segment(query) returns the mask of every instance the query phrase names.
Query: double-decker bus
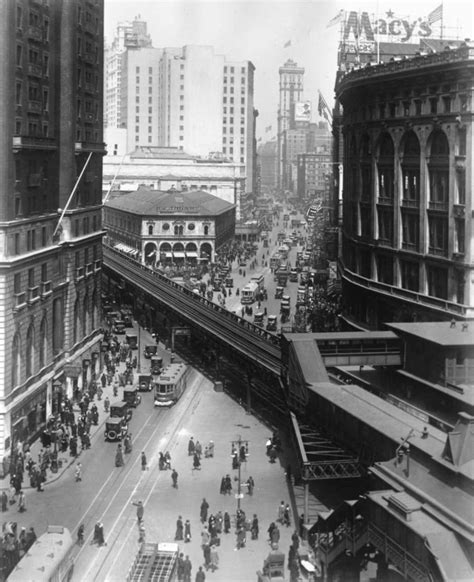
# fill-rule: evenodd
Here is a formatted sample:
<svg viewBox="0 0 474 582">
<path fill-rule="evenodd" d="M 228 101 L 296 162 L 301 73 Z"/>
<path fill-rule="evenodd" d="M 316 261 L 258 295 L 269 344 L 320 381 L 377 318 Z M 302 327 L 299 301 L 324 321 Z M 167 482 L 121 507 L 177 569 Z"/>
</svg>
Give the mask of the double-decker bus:
<svg viewBox="0 0 474 582">
<path fill-rule="evenodd" d="M 62 526 L 49 525 L 44 534 L 38 537 L 7 578 L 7 582 L 23 582 L 27 581 L 36 582 L 66 582 L 72 579 L 74 563 L 73 556 L 75 544 L 69 530 Z"/>
<path fill-rule="evenodd" d="M 163 407 L 172 405 L 177 402 L 187 387 L 187 383 L 190 370 L 190 367 L 181 362 L 179 363 L 171 363 L 163 370 L 158 378 L 155 382 L 155 386 L 154 405 Z"/>
<path fill-rule="evenodd" d="M 271 269 L 275 270 L 279 266 L 282 259 L 280 253 L 277 251 L 276 250 L 270 258 L 270 265 Z"/>
</svg>

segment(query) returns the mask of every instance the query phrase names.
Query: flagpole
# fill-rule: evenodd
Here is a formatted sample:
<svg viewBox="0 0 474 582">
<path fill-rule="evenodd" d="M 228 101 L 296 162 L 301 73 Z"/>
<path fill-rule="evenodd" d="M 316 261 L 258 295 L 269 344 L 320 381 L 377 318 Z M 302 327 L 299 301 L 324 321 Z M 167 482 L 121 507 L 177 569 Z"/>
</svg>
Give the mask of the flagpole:
<svg viewBox="0 0 474 582">
<path fill-rule="evenodd" d="M 441 2 L 441 40 L 443 40 L 443 25 L 444 13 L 444 9 L 443 2 Z"/>
</svg>

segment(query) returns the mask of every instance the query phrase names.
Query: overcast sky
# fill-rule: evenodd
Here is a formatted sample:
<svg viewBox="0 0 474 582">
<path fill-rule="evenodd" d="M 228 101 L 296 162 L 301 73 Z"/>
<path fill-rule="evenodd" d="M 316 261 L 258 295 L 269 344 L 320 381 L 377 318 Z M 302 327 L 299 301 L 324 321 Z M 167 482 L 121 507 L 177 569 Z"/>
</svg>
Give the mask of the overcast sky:
<svg viewBox="0 0 474 582">
<path fill-rule="evenodd" d="M 327 23 L 342 10 L 366 11 L 383 19 L 388 11 L 412 21 L 425 17 L 440 5 L 441 0 L 372 0 L 307 0 L 303 1 L 257 0 L 164 0 L 105 0 L 105 34 L 108 41 L 112 40 L 117 23 L 132 20 L 137 16 L 146 21 L 154 47 L 181 46 L 188 44 L 212 45 L 218 53 L 226 55 L 229 60 L 251 60 L 255 66 L 255 106 L 260 112 L 256 134 L 266 141 L 276 135 L 278 99 L 278 69 L 289 57 L 305 68 L 304 85 L 305 99 L 313 102 L 313 121 L 318 121 L 317 94 L 319 88 L 330 105 L 332 104 L 340 26 L 327 27 Z M 473 38 L 473 11 L 470 0 L 443 0 L 445 37 Z M 439 32 L 439 22 L 432 27 Z M 269 126 L 273 126 L 271 131 L 264 131 Z M 284 47 L 290 41 L 290 46 Z"/>
</svg>

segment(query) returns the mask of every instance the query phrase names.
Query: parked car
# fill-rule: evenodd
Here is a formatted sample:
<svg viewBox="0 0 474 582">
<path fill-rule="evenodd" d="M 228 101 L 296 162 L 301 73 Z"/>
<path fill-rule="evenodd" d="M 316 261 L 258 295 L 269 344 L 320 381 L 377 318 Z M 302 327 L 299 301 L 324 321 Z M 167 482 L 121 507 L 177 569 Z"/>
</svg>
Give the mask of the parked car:
<svg viewBox="0 0 474 582">
<path fill-rule="evenodd" d="M 277 316 L 275 315 L 268 315 L 267 324 L 266 329 L 269 331 L 276 331 L 277 329 Z"/>
<path fill-rule="evenodd" d="M 153 387 L 153 383 L 150 375 L 140 374 L 138 377 L 138 382 L 137 386 L 139 391 L 151 391 Z"/>
</svg>

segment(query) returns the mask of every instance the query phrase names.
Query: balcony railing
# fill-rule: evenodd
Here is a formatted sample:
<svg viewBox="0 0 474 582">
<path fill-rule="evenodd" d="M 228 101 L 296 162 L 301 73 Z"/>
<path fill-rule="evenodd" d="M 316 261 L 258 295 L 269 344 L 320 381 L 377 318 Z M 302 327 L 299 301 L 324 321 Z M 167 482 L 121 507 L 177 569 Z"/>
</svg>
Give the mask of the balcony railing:
<svg viewBox="0 0 474 582">
<path fill-rule="evenodd" d="M 448 202 L 446 201 L 431 201 L 430 199 L 429 204 L 429 210 L 442 211 L 447 211 L 448 209 Z"/>
<path fill-rule="evenodd" d="M 95 261 L 94 262 L 94 270 L 97 272 L 101 270 L 102 262 L 101 260 L 97 260 Z"/>
<path fill-rule="evenodd" d="M 93 263 L 88 263 L 85 268 L 85 274 L 87 277 L 93 274 L 94 270 L 94 268 Z"/>
<path fill-rule="evenodd" d="M 339 269 L 344 279 L 362 287 L 396 297 L 414 302 L 426 308 L 430 308 L 456 315 L 473 318 L 474 316 L 474 309 L 468 305 L 460 304 L 406 289 L 375 281 L 357 274 L 347 269 L 341 260 L 339 260 L 340 265 Z"/>
<path fill-rule="evenodd" d="M 39 187 L 41 184 L 41 174 L 30 174 L 28 177 L 28 186 L 31 187 Z"/>
<path fill-rule="evenodd" d="M 447 248 L 444 249 L 431 246 L 429 246 L 428 253 L 431 255 L 443 257 L 447 257 L 448 252 Z"/>
<path fill-rule="evenodd" d="M 417 199 L 403 198 L 402 201 L 402 206 L 408 208 L 419 208 L 420 204 L 419 200 Z"/>
<path fill-rule="evenodd" d="M 378 204 L 382 205 L 386 205 L 393 206 L 394 201 L 392 197 L 380 196 L 379 195 L 377 202 Z"/>
<path fill-rule="evenodd" d="M 43 69 L 41 65 L 33 64 L 34 63 L 29 63 L 27 68 L 28 74 L 28 75 L 37 77 L 41 78 L 43 75 Z"/>
<path fill-rule="evenodd" d="M 43 32 L 41 28 L 33 25 L 29 25 L 27 29 L 27 36 L 32 39 L 36 41 L 41 42 L 43 41 Z"/>
<path fill-rule="evenodd" d="M 27 106 L 28 112 L 32 113 L 41 114 L 42 112 L 42 105 L 40 101 L 32 100 L 28 100 Z"/>
<path fill-rule="evenodd" d="M 419 247 L 418 243 L 415 243 L 403 241 L 402 244 L 402 248 L 406 250 L 417 252 L 419 251 Z"/>
</svg>

